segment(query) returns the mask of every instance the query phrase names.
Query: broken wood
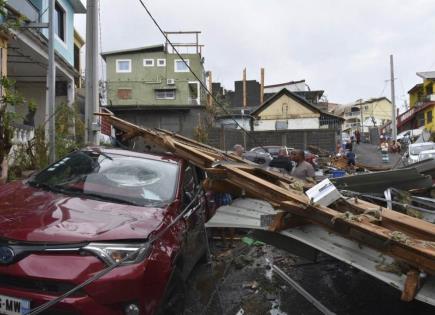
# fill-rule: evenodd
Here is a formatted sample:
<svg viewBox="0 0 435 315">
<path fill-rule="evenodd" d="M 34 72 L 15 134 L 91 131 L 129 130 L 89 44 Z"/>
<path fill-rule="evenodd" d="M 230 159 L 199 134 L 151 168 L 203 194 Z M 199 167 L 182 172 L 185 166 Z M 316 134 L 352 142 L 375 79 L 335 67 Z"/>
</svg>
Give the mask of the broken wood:
<svg viewBox="0 0 435 315">
<path fill-rule="evenodd" d="M 416 295 L 420 286 L 420 282 L 419 273 L 417 270 L 411 270 L 407 272 L 407 273 L 405 282 L 401 297 L 401 300 L 408 302 L 412 301 Z"/>
<path fill-rule="evenodd" d="M 416 270 L 420 270 L 435 275 L 435 225 L 401 214 L 382 208 L 381 215 L 377 221 L 369 217 L 349 215 L 344 209 L 334 209 L 311 203 L 304 193 L 292 188 L 293 179 L 262 169 L 235 156 L 226 154 L 218 150 L 200 143 L 166 131 L 142 128 L 113 116 L 104 116 L 112 125 L 124 132 L 137 132 L 146 142 L 163 148 L 199 167 L 208 172 L 212 181 L 205 185 L 232 193 L 240 190 L 244 194 L 270 202 L 274 207 L 287 212 L 293 217 L 320 225 L 333 232 L 378 250 L 396 259 L 407 263 Z M 354 212 L 363 214 L 367 212 L 380 207 L 376 205 L 359 200 L 351 204 Z M 283 220 L 286 216 L 282 215 L 275 224 L 276 230 L 283 227 Z M 213 176 L 225 176 L 224 177 L 213 184 Z"/>
</svg>

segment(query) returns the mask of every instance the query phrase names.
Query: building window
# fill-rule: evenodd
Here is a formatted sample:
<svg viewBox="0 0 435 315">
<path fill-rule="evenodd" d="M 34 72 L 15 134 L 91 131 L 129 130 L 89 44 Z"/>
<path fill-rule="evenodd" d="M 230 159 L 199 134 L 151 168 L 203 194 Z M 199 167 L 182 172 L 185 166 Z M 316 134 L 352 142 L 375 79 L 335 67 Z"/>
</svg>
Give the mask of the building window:
<svg viewBox="0 0 435 315">
<path fill-rule="evenodd" d="M 165 67 L 166 65 L 166 59 L 157 59 L 157 66 L 160 67 Z"/>
<path fill-rule="evenodd" d="M 188 104 L 193 105 L 200 105 L 200 87 L 199 82 L 195 81 L 190 81 L 192 82 L 188 82 L 188 89 L 189 93 L 188 100 Z"/>
<path fill-rule="evenodd" d="M 61 40 L 65 42 L 65 34 L 66 24 L 65 26 L 66 21 L 65 16 L 66 18 L 66 13 L 64 9 L 57 2 L 55 3 L 54 18 L 55 22 L 54 25 L 54 29 L 55 33 Z"/>
<path fill-rule="evenodd" d="M 427 112 L 427 122 L 428 124 L 432 122 L 432 111 L 433 110 Z"/>
<path fill-rule="evenodd" d="M 190 66 L 190 63 L 188 59 L 184 59 L 185 61 L 184 63 L 183 60 L 179 59 L 175 60 L 174 61 L 174 71 L 177 72 L 189 72 L 189 70 L 188 66 Z"/>
<path fill-rule="evenodd" d="M 132 98 L 132 90 L 127 88 L 121 88 L 117 90 L 117 95 L 118 99 L 123 100 L 133 99 Z"/>
<path fill-rule="evenodd" d="M 174 100 L 176 95 L 176 91 L 174 90 L 155 90 L 155 96 L 156 100 Z"/>
<path fill-rule="evenodd" d="M 364 107 L 364 110 L 368 110 L 369 108 L 368 104 L 367 106 L 366 104 Z"/>
<path fill-rule="evenodd" d="M 143 65 L 146 67 L 153 67 L 154 65 L 154 59 L 144 59 L 143 61 Z"/>
<path fill-rule="evenodd" d="M 130 73 L 131 71 L 131 60 L 129 59 L 118 59 L 120 60 L 116 60 L 116 72 L 119 73 Z"/>
</svg>

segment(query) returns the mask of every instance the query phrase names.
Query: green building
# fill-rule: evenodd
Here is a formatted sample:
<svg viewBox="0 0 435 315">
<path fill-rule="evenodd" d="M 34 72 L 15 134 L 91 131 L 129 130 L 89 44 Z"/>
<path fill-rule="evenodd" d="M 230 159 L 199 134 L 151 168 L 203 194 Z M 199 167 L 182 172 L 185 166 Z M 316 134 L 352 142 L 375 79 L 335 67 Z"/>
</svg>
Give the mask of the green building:
<svg viewBox="0 0 435 315">
<path fill-rule="evenodd" d="M 120 117 L 141 125 L 145 127 L 166 129 L 186 135 L 191 136 L 201 114 L 205 107 L 206 97 L 198 79 L 192 74 L 186 65 L 186 62 L 201 81 L 205 82 L 204 60 L 199 52 L 182 54 L 184 61 L 176 54 L 168 52 L 164 45 L 158 45 L 145 47 L 101 53 L 106 62 L 107 76 L 107 100 L 108 108 Z"/>
</svg>

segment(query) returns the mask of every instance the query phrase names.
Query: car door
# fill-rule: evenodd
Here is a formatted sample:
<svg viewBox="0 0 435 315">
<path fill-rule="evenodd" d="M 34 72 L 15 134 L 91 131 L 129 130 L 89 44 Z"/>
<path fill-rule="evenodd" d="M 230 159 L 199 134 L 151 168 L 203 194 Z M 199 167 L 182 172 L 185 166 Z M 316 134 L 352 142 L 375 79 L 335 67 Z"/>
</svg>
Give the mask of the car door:
<svg viewBox="0 0 435 315">
<path fill-rule="evenodd" d="M 189 207 L 190 211 L 187 212 L 185 218 L 187 229 L 185 234 L 182 252 L 183 252 L 183 275 L 186 279 L 199 259 L 205 254 L 206 246 L 205 230 L 204 227 L 206 202 L 205 197 L 201 191 L 199 196 Z M 182 195 L 183 201 L 183 210 L 187 207 L 198 192 L 198 190 L 201 190 L 198 170 L 192 165 L 188 164 L 184 170 L 183 179 Z"/>
</svg>

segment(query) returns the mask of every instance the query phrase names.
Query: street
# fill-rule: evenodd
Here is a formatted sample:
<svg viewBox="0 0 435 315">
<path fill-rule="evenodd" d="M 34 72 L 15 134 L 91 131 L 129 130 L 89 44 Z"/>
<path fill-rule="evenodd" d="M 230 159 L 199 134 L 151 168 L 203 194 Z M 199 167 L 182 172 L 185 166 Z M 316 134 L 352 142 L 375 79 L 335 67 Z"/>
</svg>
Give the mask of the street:
<svg viewBox="0 0 435 315">
<path fill-rule="evenodd" d="M 235 243 L 235 248 L 224 247 L 221 241 L 212 241 L 210 246 L 215 257 L 212 264 L 201 264 L 196 268 L 187 285 L 189 289 L 186 304 L 186 315 L 204 314 L 213 315 L 235 315 L 241 308 L 249 315 L 286 315 L 294 314 L 317 315 L 321 313 L 294 289 L 270 270 L 266 261 L 268 259 L 277 265 L 331 311 L 340 315 L 352 314 L 363 315 L 391 314 L 402 315 L 410 314 L 429 315 L 435 313 L 435 308 L 426 304 L 416 301 L 409 303 L 400 301 L 400 291 L 385 284 L 350 266 L 324 255 L 319 255 L 317 262 L 310 262 L 268 245 L 263 245 L 250 247 L 240 241 Z M 220 257 L 226 253 L 226 257 Z"/>
</svg>

